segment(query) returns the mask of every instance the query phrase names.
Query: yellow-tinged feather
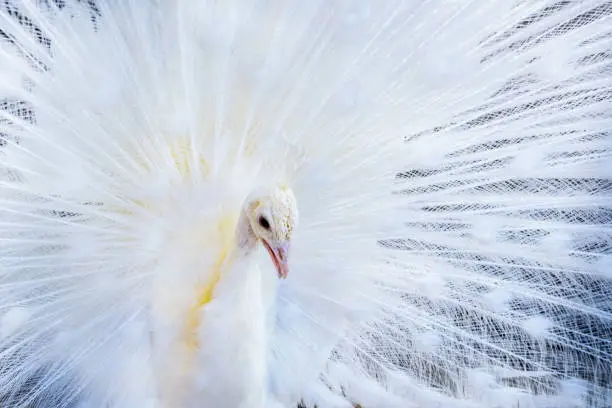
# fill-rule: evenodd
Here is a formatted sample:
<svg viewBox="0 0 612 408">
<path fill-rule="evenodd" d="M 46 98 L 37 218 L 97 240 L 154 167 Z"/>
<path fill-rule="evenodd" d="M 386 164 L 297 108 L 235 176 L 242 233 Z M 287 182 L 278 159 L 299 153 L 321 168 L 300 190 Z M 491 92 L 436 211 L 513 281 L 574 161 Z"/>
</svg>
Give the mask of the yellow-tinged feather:
<svg viewBox="0 0 612 408">
<path fill-rule="evenodd" d="M 190 178 L 193 170 L 192 167 L 194 149 L 191 140 L 187 139 L 180 139 L 170 146 L 170 151 L 177 169 L 182 176 L 186 178 Z M 197 154 L 200 166 L 201 174 L 204 180 L 209 174 L 210 168 L 206 159 L 199 154 Z"/>
<path fill-rule="evenodd" d="M 194 351 L 199 348 L 199 342 L 197 336 L 198 329 L 201 323 L 200 312 L 201 308 L 212 300 L 214 290 L 220 279 L 223 265 L 227 258 L 228 252 L 226 247 L 215 264 L 210 281 L 201 287 L 198 291 L 200 294 L 198 298 L 197 303 L 190 308 L 187 319 L 186 337 L 185 341 L 189 350 Z"/>
<path fill-rule="evenodd" d="M 186 138 L 179 138 L 168 146 L 169 151 L 177 171 L 186 180 L 191 179 L 194 170 L 194 154 L 195 150 L 190 139 Z M 210 167 L 207 160 L 198 152 L 195 155 L 199 164 L 200 173 L 203 180 L 207 179 L 210 173 Z M 134 199 L 129 201 L 136 206 L 149 211 L 155 210 L 149 203 Z M 151 168 L 146 163 L 146 161 L 141 159 L 136 154 L 136 160 L 142 167 L 146 171 L 151 172 Z M 114 211 L 124 215 L 135 215 L 131 209 L 123 208 L 119 208 Z"/>
<path fill-rule="evenodd" d="M 171 355 L 179 371 L 174 371 L 163 381 L 164 387 L 162 407 L 169 408 L 179 406 L 183 396 L 192 380 L 192 374 L 196 360 L 195 354 L 200 347 L 198 334 L 202 325 L 202 308 L 212 300 L 217 286 L 224 272 L 231 266 L 235 242 L 235 232 L 239 214 L 228 213 L 219 217 L 216 227 L 211 230 L 205 227 L 204 230 L 196 227 L 196 234 L 190 242 L 206 246 L 217 251 L 216 261 L 210 265 L 211 270 L 201 275 L 206 277 L 206 281 L 197 286 L 196 293 L 193 304 L 186 310 L 186 319 L 183 333 L 179 341 L 172 346 Z M 168 145 L 168 151 L 172 159 L 172 163 L 182 178 L 188 180 L 193 177 L 195 171 L 200 171 L 201 179 L 206 179 L 210 173 L 210 167 L 206 159 L 198 152 L 194 153 L 194 147 L 189 139 L 181 138 Z M 116 213 L 133 216 L 137 208 L 152 212 L 162 210 L 152 203 L 132 198 L 130 206 L 111 209 Z M 142 160 L 140 164 L 147 170 L 152 170 L 146 165 L 146 161 Z M 199 160 L 199 166 L 194 165 L 194 160 Z M 164 306 L 172 308 L 171 303 Z"/>
<path fill-rule="evenodd" d="M 222 243 L 222 249 L 214 265 L 208 282 L 200 287 L 198 291 L 199 295 L 196 302 L 189 310 L 187 319 L 186 336 L 185 341 L 189 350 L 194 351 L 199 347 L 199 342 L 197 338 L 197 333 L 201 323 L 201 308 L 211 301 L 213 296 L 214 290 L 220 279 L 223 271 L 228 267 L 228 261 L 234 242 L 235 236 L 236 216 L 227 215 L 221 218 L 218 224 L 217 229 L 219 241 Z"/>
<path fill-rule="evenodd" d="M 225 271 L 230 267 L 232 262 L 237 216 L 229 214 L 220 217 L 215 232 L 206 238 L 214 239 L 209 242 L 220 250 L 210 272 L 206 274 L 208 278 L 206 282 L 199 286 L 196 292 L 197 296 L 187 312 L 184 330 L 179 342 L 175 343 L 172 353 L 172 359 L 179 369 L 174 378 L 164 380 L 165 394 L 163 408 L 173 408 L 181 405 L 182 397 L 193 380 L 192 374 L 196 361 L 196 353 L 200 346 L 198 334 L 202 324 L 202 308 L 213 299 L 215 289 Z"/>
</svg>

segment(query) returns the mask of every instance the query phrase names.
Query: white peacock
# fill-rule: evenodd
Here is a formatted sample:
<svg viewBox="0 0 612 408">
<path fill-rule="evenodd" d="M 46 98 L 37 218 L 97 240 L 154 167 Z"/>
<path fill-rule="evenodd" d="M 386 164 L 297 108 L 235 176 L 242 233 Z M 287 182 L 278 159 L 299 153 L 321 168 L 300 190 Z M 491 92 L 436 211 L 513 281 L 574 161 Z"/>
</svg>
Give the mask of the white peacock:
<svg viewBox="0 0 612 408">
<path fill-rule="evenodd" d="M 0 4 L 0 402 L 11 407 L 206 408 L 310 407 L 423 408 L 606 407 L 612 405 L 611 141 L 611 5 L 605 0 L 463 0 L 326 1 L 322 0 L 135 1 L 17 0 Z"/>
</svg>

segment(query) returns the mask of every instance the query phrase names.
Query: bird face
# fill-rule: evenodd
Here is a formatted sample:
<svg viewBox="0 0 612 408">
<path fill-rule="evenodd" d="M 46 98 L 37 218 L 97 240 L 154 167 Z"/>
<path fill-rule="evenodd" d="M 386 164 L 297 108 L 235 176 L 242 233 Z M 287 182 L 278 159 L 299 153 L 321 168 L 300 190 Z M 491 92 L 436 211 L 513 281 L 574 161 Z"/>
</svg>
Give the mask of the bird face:
<svg viewBox="0 0 612 408">
<path fill-rule="evenodd" d="M 288 258 L 292 233 L 297 224 L 298 213 L 295 196 L 289 188 L 282 186 L 259 195 L 249 201 L 247 212 L 251 228 L 255 236 L 267 250 L 280 278 L 286 278 L 289 271 L 288 264 Z"/>
</svg>

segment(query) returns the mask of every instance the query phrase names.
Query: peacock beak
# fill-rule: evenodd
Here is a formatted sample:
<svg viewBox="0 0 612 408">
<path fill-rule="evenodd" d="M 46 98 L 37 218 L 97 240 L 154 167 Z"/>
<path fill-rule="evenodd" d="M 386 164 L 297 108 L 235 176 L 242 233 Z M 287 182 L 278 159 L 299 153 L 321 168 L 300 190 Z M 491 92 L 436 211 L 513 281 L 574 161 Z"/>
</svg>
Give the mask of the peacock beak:
<svg viewBox="0 0 612 408">
<path fill-rule="evenodd" d="M 269 244 L 266 240 L 262 240 L 263 244 L 267 250 L 277 271 L 279 278 L 283 279 L 287 277 L 289 271 L 288 264 L 289 242 L 284 242 L 276 244 Z"/>
</svg>

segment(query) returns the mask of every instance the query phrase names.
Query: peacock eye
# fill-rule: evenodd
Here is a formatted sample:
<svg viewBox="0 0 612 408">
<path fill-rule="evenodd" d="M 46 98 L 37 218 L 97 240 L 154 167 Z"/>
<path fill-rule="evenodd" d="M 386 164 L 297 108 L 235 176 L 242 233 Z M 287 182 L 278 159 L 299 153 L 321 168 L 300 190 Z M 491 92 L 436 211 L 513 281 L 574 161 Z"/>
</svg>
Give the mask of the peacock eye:
<svg viewBox="0 0 612 408">
<path fill-rule="evenodd" d="M 270 228 L 270 224 L 268 220 L 263 216 L 260 216 L 258 220 L 260 226 L 266 230 L 269 230 Z"/>
</svg>

